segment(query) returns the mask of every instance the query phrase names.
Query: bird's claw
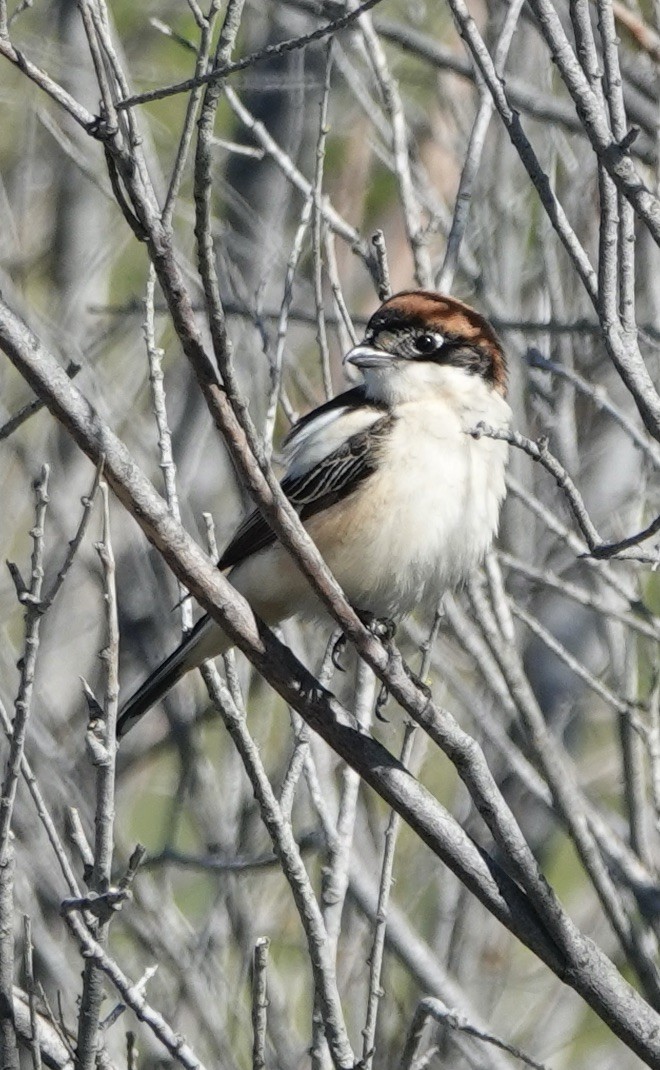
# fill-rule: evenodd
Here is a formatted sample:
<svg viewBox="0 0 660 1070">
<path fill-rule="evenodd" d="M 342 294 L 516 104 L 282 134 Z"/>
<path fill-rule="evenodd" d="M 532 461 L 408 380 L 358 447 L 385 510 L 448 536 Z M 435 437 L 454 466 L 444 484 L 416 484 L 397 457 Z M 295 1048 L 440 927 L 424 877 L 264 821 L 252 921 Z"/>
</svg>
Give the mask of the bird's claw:
<svg viewBox="0 0 660 1070">
<path fill-rule="evenodd" d="M 385 683 L 382 682 L 375 702 L 374 713 L 375 717 L 380 721 L 384 723 L 389 723 L 387 718 L 382 714 L 382 710 L 387 702 L 389 695 L 388 689 Z"/>
<path fill-rule="evenodd" d="M 341 633 L 334 643 L 331 652 L 331 661 L 335 668 L 341 672 L 346 672 L 345 668 L 341 663 L 341 657 L 342 657 L 347 645 L 347 639 L 345 633 Z"/>
<path fill-rule="evenodd" d="M 299 683 L 299 692 L 305 704 L 313 705 L 321 701 L 327 696 L 328 692 L 324 686 L 310 674 L 306 674 L 304 679 Z"/>
<path fill-rule="evenodd" d="M 428 703 L 432 698 L 432 692 L 430 688 L 403 660 L 402 663 L 405 673 L 415 686 L 422 692 Z M 388 724 L 388 720 L 382 714 L 382 710 L 386 703 L 389 696 L 387 685 L 382 683 L 376 700 L 374 712 L 377 719 Z"/>
<path fill-rule="evenodd" d="M 411 681 L 423 694 L 428 701 L 430 701 L 432 697 L 432 691 L 428 684 L 423 681 L 421 677 L 416 674 L 405 661 L 402 661 L 403 667 L 406 674 Z"/>
<path fill-rule="evenodd" d="M 356 610 L 357 614 L 365 627 L 371 634 L 385 644 L 390 643 L 396 634 L 397 626 L 395 621 L 390 618 L 380 618 L 369 611 Z M 388 723 L 388 719 L 383 716 L 382 711 L 389 697 L 389 693 L 386 684 L 382 683 L 377 696 L 374 709 L 374 715 L 381 722 Z"/>
</svg>

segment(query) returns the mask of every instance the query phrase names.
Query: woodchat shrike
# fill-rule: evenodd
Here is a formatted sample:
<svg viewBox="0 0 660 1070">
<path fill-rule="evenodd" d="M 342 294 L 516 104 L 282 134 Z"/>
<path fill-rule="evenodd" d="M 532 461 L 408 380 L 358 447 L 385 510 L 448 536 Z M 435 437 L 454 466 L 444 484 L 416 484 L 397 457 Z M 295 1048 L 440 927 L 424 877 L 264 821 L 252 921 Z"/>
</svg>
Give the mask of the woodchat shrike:
<svg viewBox="0 0 660 1070">
<path fill-rule="evenodd" d="M 498 428 L 508 427 L 511 413 L 506 400 L 506 362 L 500 343 L 489 323 L 468 305 L 446 296 L 419 290 L 401 292 L 385 301 L 369 320 L 363 340 L 343 360 L 361 371 L 364 381 L 299 419 L 283 444 L 286 471 L 281 486 L 355 609 L 377 619 L 400 619 L 422 603 L 438 603 L 444 591 L 457 585 L 482 561 L 497 530 L 500 507 L 505 494 L 506 444 L 487 437 L 473 438 L 469 433 L 481 420 Z M 323 608 L 296 564 L 257 509 L 244 519 L 217 564 L 258 615 L 271 626 L 296 614 L 321 615 Z M 216 622 L 206 615 L 125 704 L 118 720 L 118 736 L 122 735 L 188 671 L 227 650 L 231 644 Z"/>
</svg>

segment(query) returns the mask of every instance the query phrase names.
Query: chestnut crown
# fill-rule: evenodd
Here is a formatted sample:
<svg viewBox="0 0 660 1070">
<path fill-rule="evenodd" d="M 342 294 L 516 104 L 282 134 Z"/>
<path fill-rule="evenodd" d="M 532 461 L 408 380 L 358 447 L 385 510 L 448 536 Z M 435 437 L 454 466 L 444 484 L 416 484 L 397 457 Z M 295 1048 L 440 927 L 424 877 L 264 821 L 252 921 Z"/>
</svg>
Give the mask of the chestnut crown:
<svg viewBox="0 0 660 1070">
<path fill-rule="evenodd" d="M 385 301 L 370 319 L 366 330 L 364 342 L 395 359 L 432 362 L 442 365 L 458 367 L 485 380 L 500 394 L 505 395 L 507 378 L 506 361 L 501 345 L 492 327 L 480 314 L 463 302 L 431 291 L 412 290 L 399 292 Z"/>
</svg>

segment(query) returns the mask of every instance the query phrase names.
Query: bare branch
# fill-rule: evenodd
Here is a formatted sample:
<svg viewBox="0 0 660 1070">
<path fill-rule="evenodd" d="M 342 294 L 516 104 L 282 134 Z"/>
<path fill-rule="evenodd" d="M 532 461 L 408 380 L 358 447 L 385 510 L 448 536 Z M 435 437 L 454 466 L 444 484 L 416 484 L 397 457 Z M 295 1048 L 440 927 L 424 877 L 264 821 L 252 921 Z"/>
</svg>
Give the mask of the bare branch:
<svg viewBox="0 0 660 1070">
<path fill-rule="evenodd" d="M 563 467 L 549 451 L 547 447 L 547 439 L 541 438 L 535 442 L 522 436 L 519 432 L 492 428 L 480 422 L 471 433 L 476 438 L 482 434 L 502 441 L 506 441 L 520 449 L 534 460 L 539 462 L 554 478 L 557 484 L 566 496 L 572 512 L 589 548 L 590 555 L 597 559 L 612 558 L 617 555 L 621 558 L 626 550 L 657 533 L 660 529 L 660 517 L 656 518 L 645 530 L 617 543 L 608 543 L 601 539 L 588 514 L 583 499 L 573 481 Z M 633 555 L 634 560 L 647 562 L 656 565 L 660 560 L 660 556 L 656 554 L 643 556 Z"/>
<path fill-rule="evenodd" d="M 258 939 L 255 945 L 253 961 L 252 1002 L 253 1045 L 252 1064 L 252 1070 L 266 1070 L 266 1054 L 265 1050 L 266 1038 L 268 1001 L 267 994 L 267 963 L 270 941 L 263 937 Z"/>
<path fill-rule="evenodd" d="M 509 1054 L 535 1070 L 548 1070 L 547 1065 L 535 1061 L 517 1047 L 508 1043 L 476 1026 L 462 1015 L 444 1005 L 439 999 L 426 998 L 417 1005 L 401 1060 L 400 1070 L 409 1070 L 418 1065 L 417 1058 L 422 1033 L 425 1025 L 430 1018 L 446 1026 L 450 1029 L 462 1032 L 486 1045 L 492 1045 Z"/>
<path fill-rule="evenodd" d="M 335 20 L 307 34 L 272 45 L 232 63 L 227 62 L 223 63 L 221 57 L 217 57 L 220 62 L 209 73 L 157 90 L 126 98 L 117 105 L 122 109 L 128 109 L 136 105 L 162 99 L 197 88 L 198 86 L 218 83 L 233 73 L 244 70 L 272 57 L 281 55 L 301 49 L 314 42 L 335 34 L 349 25 L 382 0 L 364 0 L 358 8 Z"/>
<path fill-rule="evenodd" d="M 5 306 L 0 306 L 0 345 L 81 445 L 95 460 L 102 451 L 106 456 L 106 477 L 176 573 L 237 644 L 244 649 L 283 697 L 403 815 L 414 830 L 459 873 L 466 885 L 549 964 L 567 978 L 627 1044 L 643 1058 L 658 1059 L 656 1017 L 650 1007 L 625 984 L 602 953 L 575 929 L 542 879 L 510 812 L 503 806 L 485 761 L 474 741 L 461 732 L 445 710 L 440 718 L 427 696 L 416 688 L 393 650 L 387 653 L 368 633 L 364 642 L 358 638 L 360 650 L 395 696 L 455 761 L 480 809 L 542 914 L 528 904 L 524 893 L 497 868 L 497 880 L 492 879 L 493 865 L 442 809 L 375 741 L 351 728 L 349 718 L 336 701 L 322 691 L 287 650 L 263 627 L 258 627 L 244 602 L 208 562 L 176 523 L 125 450 L 34 337 Z M 537 927 L 540 915 L 552 926 L 552 939 Z"/>
<path fill-rule="evenodd" d="M 25 741 L 28 717 L 30 712 L 39 642 L 39 635 L 41 616 L 41 595 L 44 572 L 44 526 L 49 499 L 48 494 L 49 466 L 44 465 L 34 487 L 36 500 L 35 523 L 31 533 L 33 544 L 30 586 L 21 600 L 26 604 L 24 654 L 22 659 L 19 689 L 15 704 L 15 713 L 8 757 L 4 775 L 0 803 L 0 870 L 5 866 L 6 854 L 10 848 L 10 835 L 13 812 Z"/>
</svg>

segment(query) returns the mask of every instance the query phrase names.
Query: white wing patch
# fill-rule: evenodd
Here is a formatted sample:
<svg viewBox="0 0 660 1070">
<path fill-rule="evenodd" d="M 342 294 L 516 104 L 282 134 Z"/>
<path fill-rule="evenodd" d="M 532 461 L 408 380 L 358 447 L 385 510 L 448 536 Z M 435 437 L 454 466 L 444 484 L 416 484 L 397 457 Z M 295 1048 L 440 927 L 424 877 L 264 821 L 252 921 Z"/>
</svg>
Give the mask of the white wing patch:
<svg viewBox="0 0 660 1070">
<path fill-rule="evenodd" d="M 354 435 L 366 430 L 383 417 L 383 411 L 374 407 L 367 406 L 356 408 L 347 406 L 319 414 L 298 431 L 293 439 L 285 447 L 283 452 L 287 476 L 298 477 L 319 463 L 342 446 Z"/>
</svg>

